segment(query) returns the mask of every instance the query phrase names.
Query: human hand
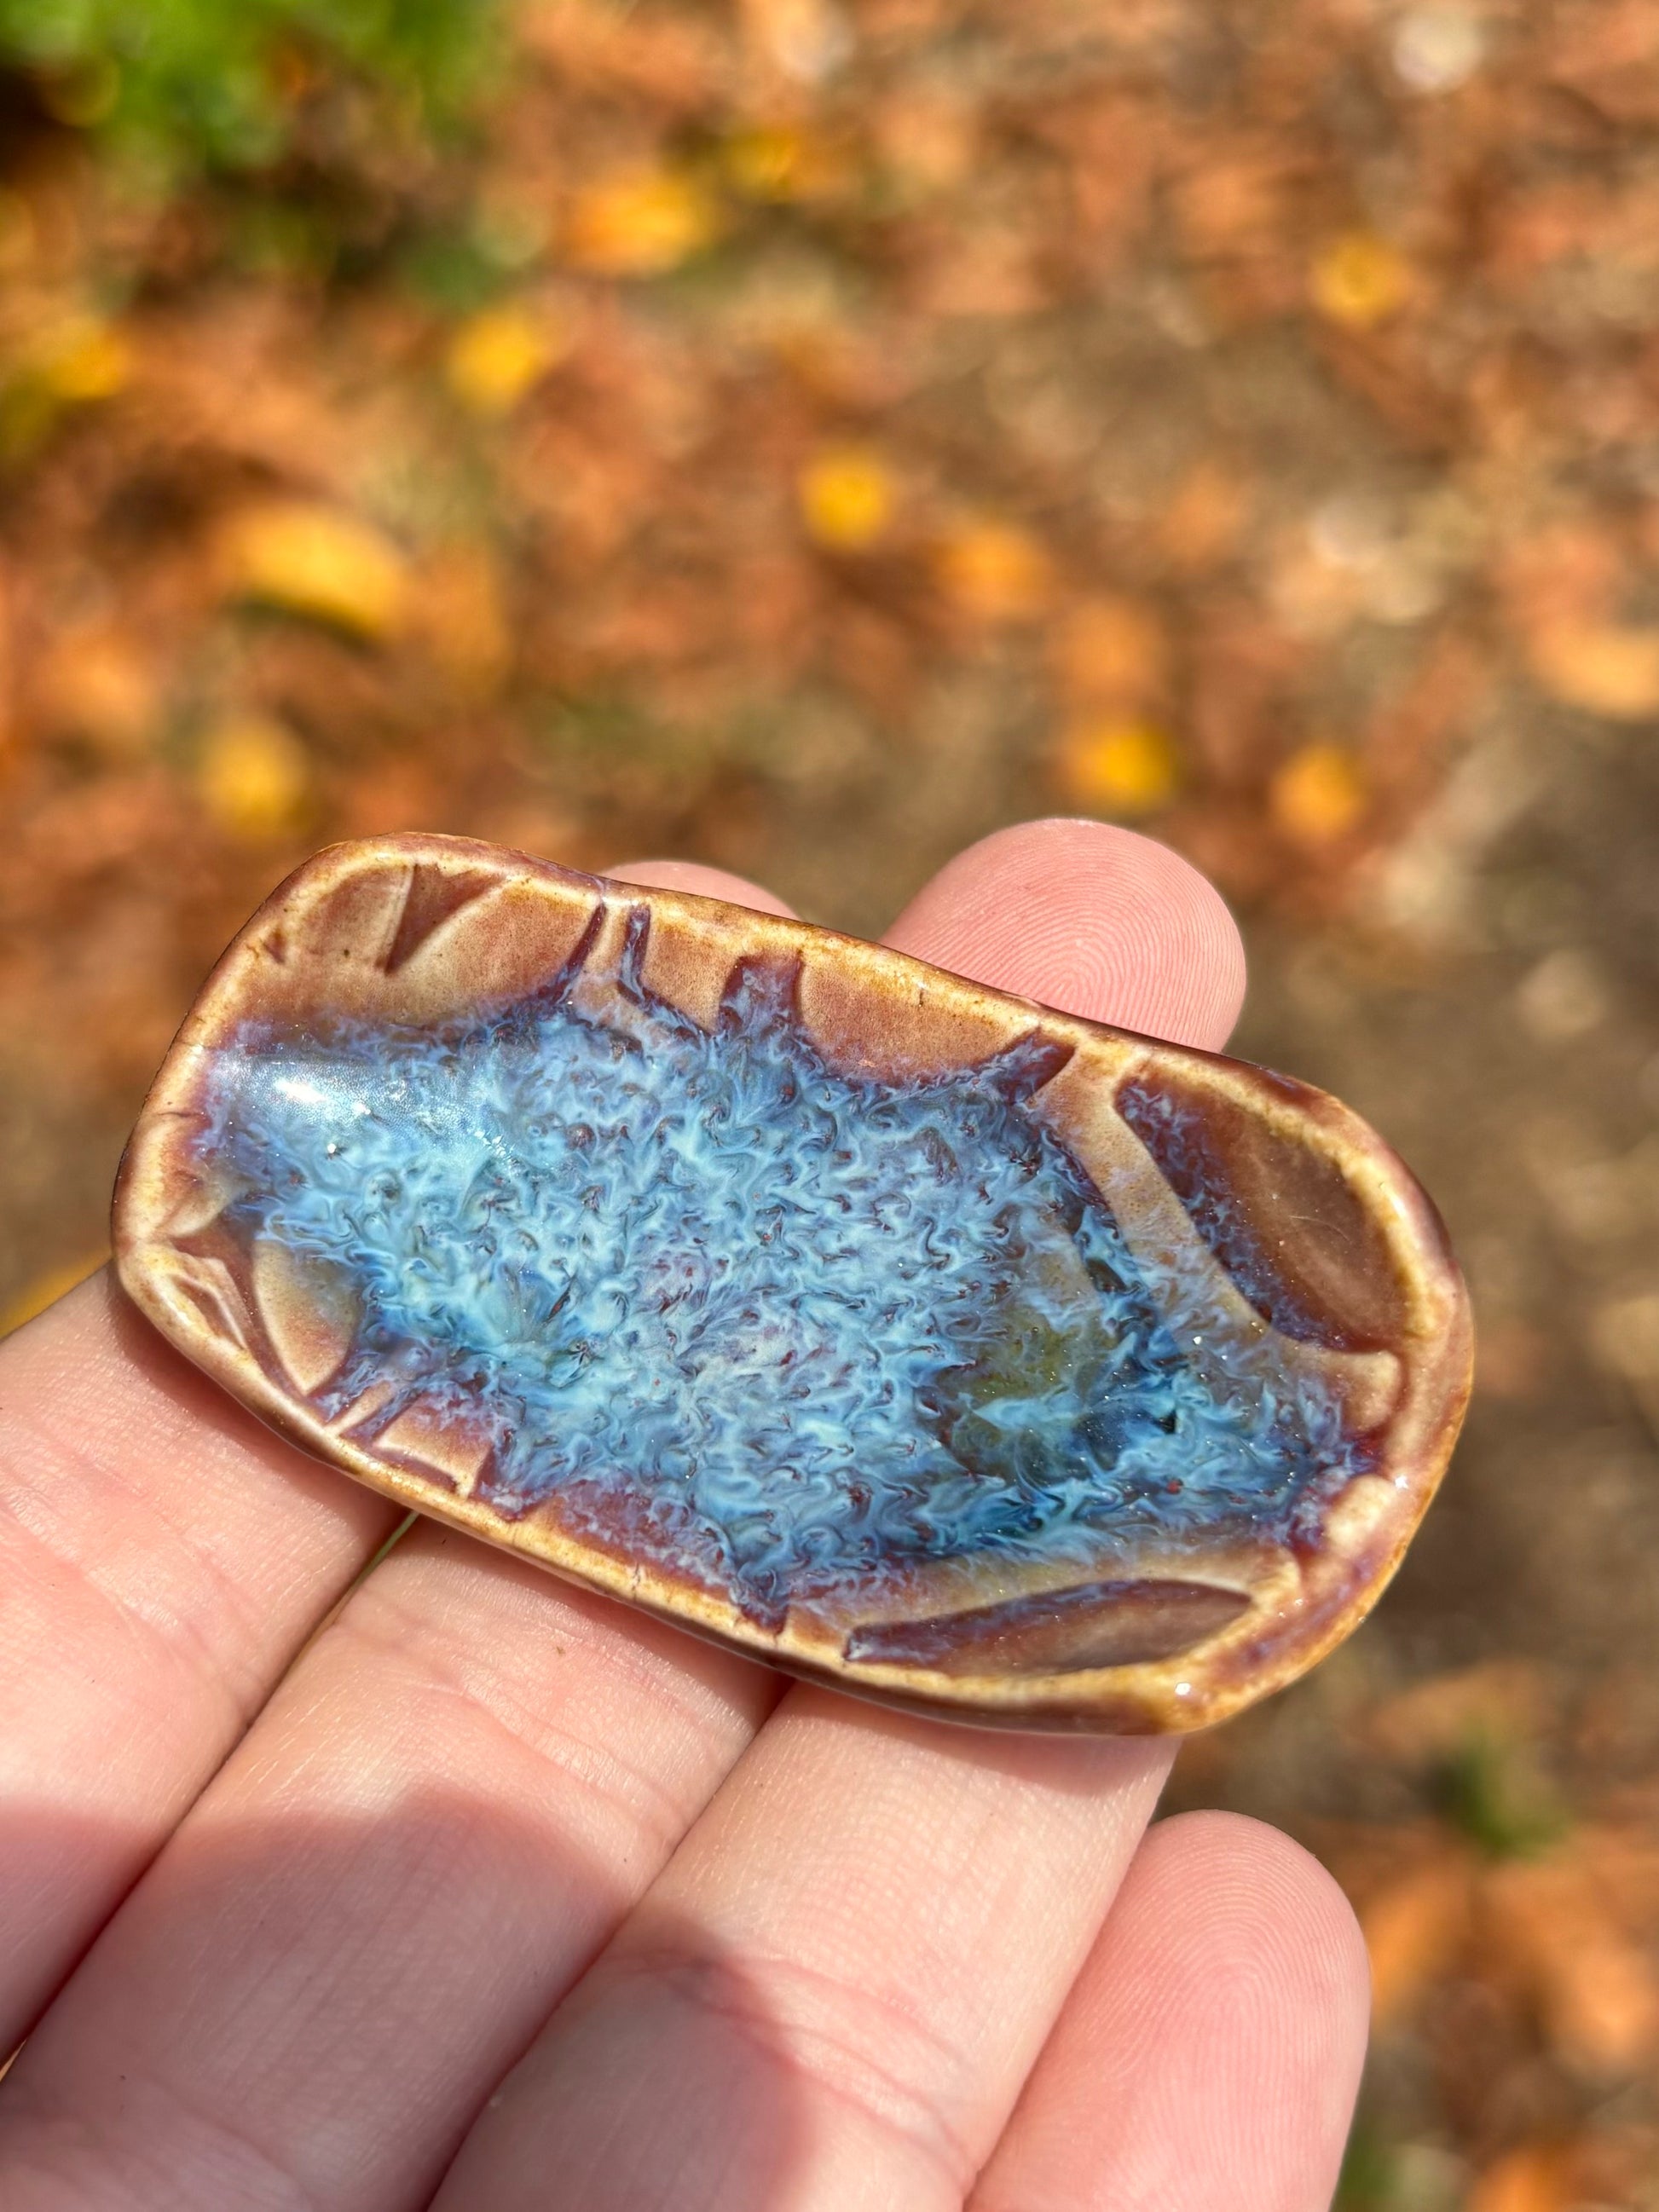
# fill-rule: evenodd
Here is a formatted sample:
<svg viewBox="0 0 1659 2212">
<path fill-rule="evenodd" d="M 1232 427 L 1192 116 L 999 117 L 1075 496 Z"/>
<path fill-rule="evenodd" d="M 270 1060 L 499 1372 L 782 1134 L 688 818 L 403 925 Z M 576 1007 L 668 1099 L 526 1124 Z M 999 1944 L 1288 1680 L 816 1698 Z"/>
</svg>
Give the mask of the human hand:
<svg viewBox="0 0 1659 2212">
<path fill-rule="evenodd" d="M 1173 1754 L 1166 1742 L 1002 1736 L 903 1717 L 777 1677 L 424 1522 L 351 1589 L 396 1522 L 392 1508 L 270 1434 L 175 1357 L 99 1278 L 0 1347 L 0 1652 L 9 1686 L 0 1741 L 0 2051 L 31 2038 L 0 2090 L 0 2204 L 22 2212 L 1322 2212 L 1333 2187 L 1364 2042 L 1366 1967 L 1351 1913 L 1328 1875 L 1274 1831 L 1225 1815 L 1187 1815 L 1144 1832 Z M 1103 825 L 1047 822 L 1000 833 L 957 858 L 905 909 L 889 941 L 942 965 L 1082 1014 L 1213 1048 L 1224 1042 L 1243 991 L 1243 954 L 1224 908 L 1197 875 L 1164 848 Z M 617 872 L 781 910 L 767 894 L 713 871 L 665 863 Z"/>
</svg>

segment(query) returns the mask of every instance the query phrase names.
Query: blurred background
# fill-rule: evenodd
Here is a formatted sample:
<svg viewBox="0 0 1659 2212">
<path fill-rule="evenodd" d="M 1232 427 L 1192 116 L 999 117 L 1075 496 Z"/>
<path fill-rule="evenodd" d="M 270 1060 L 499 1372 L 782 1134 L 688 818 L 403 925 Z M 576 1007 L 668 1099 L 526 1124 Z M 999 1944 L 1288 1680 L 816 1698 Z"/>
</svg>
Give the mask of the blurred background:
<svg viewBox="0 0 1659 2212">
<path fill-rule="evenodd" d="M 1364 1917 L 1376 1976 L 1376 2053 L 1344 2183 L 1344 2212 L 1557 2212 L 1659 2205 L 1659 0 L 0 0 L 0 1311 L 14 1324 L 99 1261 L 112 1170 L 147 1081 L 211 957 L 270 886 L 326 839 L 415 826 L 497 838 L 581 866 L 672 852 L 763 877 L 811 919 L 872 933 L 958 845 L 1025 814 L 1074 811 L 1144 826 L 1215 875 L 1245 921 L 1256 979 L 1239 1047 L 1347 1097 L 1403 1150 L 1441 1200 L 1471 1273 L 1483 1335 L 1476 1403 L 1447 1492 L 1376 1620 L 1310 1680 L 1183 1754 L 1175 1802 L 1237 1805 L 1285 1824 L 1336 1869 Z"/>
</svg>

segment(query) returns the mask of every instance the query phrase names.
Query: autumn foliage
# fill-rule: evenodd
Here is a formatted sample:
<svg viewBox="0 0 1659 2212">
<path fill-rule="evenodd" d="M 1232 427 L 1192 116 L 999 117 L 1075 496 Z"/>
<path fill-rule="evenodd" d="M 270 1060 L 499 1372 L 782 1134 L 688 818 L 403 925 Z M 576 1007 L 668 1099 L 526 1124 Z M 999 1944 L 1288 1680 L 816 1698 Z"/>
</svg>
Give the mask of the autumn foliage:
<svg viewBox="0 0 1659 2212">
<path fill-rule="evenodd" d="M 414 826 L 495 837 L 583 866 L 666 848 L 767 876 L 814 918 L 870 929 L 949 851 L 1012 815 L 1059 809 L 1136 823 L 1187 851 L 1245 908 L 1293 922 L 1341 917 L 1407 962 L 1452 927 L 1447 867 L 1492 749 L 1515 722 L 1617 735 L 1659 715 L 1659 9 L 1650 0 L 1360 7 L 1347 0 L 757 0 L 218 6 L 0 0 L 0 1020 L 7 1082 L 103 1141 L 133 1105 L 206 963 L 261 893 L 326 838 Z M 1650 2203 L 1659 1876 L 1652 1805 L 1632 1796 L 1494 1814 L 1516 1766 L 1565 1767 L 1571 1724 L 1480 1681 L 1462 1718 L 1380 1718 L 1364 1759 L 1397 1785 L 1376 1818 L 1322 1837 L 1362 1906 L 1376 1960 L 1389 2110 L 1427 2115 L 1418 2166 L 1361 2133 L 1348 2185 L 1353 2206 L 1532 2212 Z M 1608 1304 L 1604 1365 L 1651 1387 L 1650 1290 Z M 94 1255 L 39 1238 L 7 1285 L 33 1300 Z M 1576 1038 L 1583 990 L 1539 969 L 1536 1035 Z"/>
</svg>

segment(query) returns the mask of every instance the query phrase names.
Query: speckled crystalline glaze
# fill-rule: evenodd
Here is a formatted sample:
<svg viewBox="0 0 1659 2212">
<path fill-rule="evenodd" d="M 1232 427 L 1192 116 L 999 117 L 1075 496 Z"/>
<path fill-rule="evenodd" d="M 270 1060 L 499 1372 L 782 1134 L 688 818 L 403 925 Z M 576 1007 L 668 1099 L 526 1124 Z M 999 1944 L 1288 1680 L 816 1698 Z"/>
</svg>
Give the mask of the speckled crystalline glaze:
<svg viewBox="0 0 1659 2212">
<path fill-rule="evenodd" d="M 1393 1567 L 1449 1452 L 1466 1389 L 1468 1337 L 1460 1285 L 1431 1211 L 1400 1164 L 1345 1110 L 1300 1085 L 1056 1015 L 831 933 L 674 894 L 632 890 L 455 840 L 401 838 L 331 850 L 285 886 L 232 947 L 170 1057 L 131 1146 L 117 1204 L 117 1247 L 127 1289 L 184 1350 L 309 1448 L 407 1501 L 797 1671 L 963 1717 L 1051 1727 L 1176 1728 L 1216 1717 L 1302 1669 L 1361 1615 Z"/>
</svg>

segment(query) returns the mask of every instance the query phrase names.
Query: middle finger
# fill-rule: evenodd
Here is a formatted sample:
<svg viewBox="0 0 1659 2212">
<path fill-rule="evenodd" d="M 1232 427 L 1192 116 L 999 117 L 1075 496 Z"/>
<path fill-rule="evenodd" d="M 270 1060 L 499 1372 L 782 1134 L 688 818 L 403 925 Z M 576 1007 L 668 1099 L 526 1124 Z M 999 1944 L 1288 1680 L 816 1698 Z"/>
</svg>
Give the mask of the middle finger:
<svg viewBox="0 0 1659 2212">
<path fill-rule="evenodd" d="M 793 1691 L 641 1905 L 495 2098 L 445 2185 L 438 2212 L 540 2212 L 556 2157 L 562 2203 L 588 2212 L 696 2212 L 787 2204 L 798 2212 L 959 2212 L 1089 1950 L 1152 1808 L 1173 1753 L 1164 1742 L 1000 1737 L 871 1710 L 817 1689 Z"/>
</svg>

